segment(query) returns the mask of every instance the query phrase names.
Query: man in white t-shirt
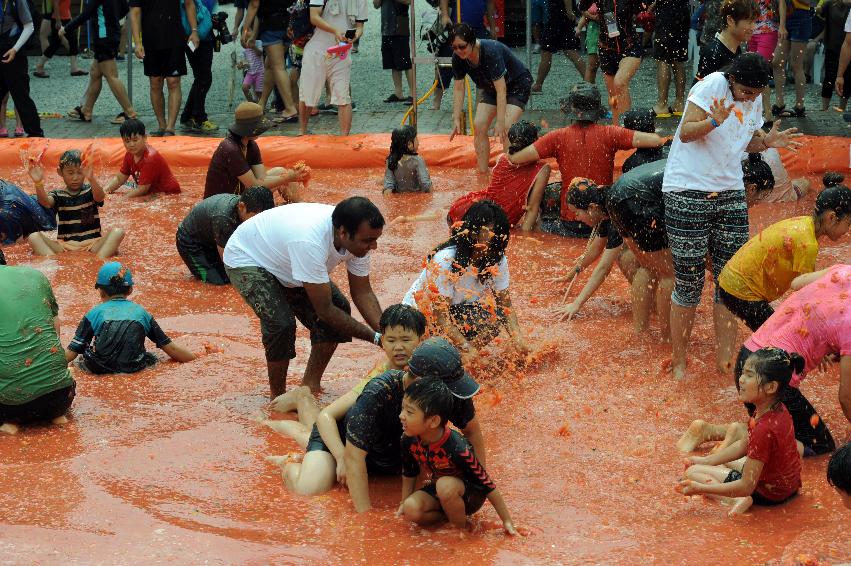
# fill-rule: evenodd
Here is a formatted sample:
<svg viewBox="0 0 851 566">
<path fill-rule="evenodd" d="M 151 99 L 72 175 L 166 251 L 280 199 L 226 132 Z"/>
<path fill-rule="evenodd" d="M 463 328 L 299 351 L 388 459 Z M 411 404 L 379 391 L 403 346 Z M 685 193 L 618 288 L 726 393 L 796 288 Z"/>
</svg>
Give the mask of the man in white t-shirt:
<svg viewBox="0 0 851 566">
<path fill-rule="evenodd" d="M 342 43 L 351 43 L 358 40 L 362 36 L 364 23 L 369 18 L 366 0 L 310 0 L 310 20 L 315 29 L 314 34 L 304 47 L 299 85 L 299 103 L 300 135 L 306 134 L 311 110 L 318 105 L 326 80 L 330 90 L 330 104 L 337 106 L 341 135 L 345 136 L 349 135 L 352 119 L 352 112 L 350 90 L 350 81 L 352 57 L 329 56 L 327 49 Z"/>
<path fill-rule="evenodd" d="M 295 357 L 295 318 L 310 330 L 311 348 L 302 383 L 315 391 L 319 389 L 321 377 L 338 343 L 351 341 L 352 336 L 380 345 L 379 320 L 382 311 L 369 281 L 369 251 L 376 249 L 385 221 L 378 208 L 365 197 L 349 197 L 335 206 L 313 203 L 297 203 L 267 210 L 242 223 L 231 235 L 222 257 L 230 280 L 260 320 L 272 399 L 285 392 L 289 360 Z M 352 300 L 369 326 L 364 325 L 350 316 L 351 308 L 347 299 L 328 276 L 340 262 L 346 264 Z"/>
<path fill-rule="evenodd" d="M 849 12 L 844 28 L 845 34 L 845 38 L 841 48 L 836 79 L 835 80 L 835 88 L 838 95 L 843 98 L 847 96 L 844 92 L 844 75 L 851 59 L 851 12 Z"/>
</svg>

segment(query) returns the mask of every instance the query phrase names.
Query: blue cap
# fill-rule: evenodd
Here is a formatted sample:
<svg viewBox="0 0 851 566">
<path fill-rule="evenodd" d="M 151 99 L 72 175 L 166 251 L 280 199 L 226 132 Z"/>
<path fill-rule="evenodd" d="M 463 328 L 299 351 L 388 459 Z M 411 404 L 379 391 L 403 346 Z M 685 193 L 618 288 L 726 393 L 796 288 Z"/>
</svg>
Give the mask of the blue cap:
<svg viewBox="0 0 851 566">
<path fill-rule="evenodd" d="M 113 279 L 116 278 L 125 286 L 130 287 L 134 284 L 130 270 L 126 268 L 119 262 L 107 262 L 99 269 L 95 287 L 105 287 L 113 284 Z"/>
</svg>

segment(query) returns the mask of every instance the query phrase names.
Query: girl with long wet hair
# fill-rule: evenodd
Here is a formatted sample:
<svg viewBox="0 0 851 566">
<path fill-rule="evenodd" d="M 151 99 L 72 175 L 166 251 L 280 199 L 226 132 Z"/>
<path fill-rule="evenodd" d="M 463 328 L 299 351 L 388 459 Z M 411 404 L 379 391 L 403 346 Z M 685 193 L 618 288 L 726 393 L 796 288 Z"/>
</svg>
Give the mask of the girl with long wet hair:
<svg viewBox="0 0 851 566">
<path fill-rule="evenodd" d="M 509 223 L 505 212 L 491 200 L 483 200 L 472 205 L 459 223 L 453 225 L 449 239 L 436 247 L 427 257 L 425 267 L 404 298 L 403 303 L 415 306 L 425 314 L 430 323 L 432 333 L 444 336 L 456 344 L 466 361 L 477 356 L 478 349 L 488 344 L 505 327 L 519 352 L 526 354 L 528 347 L 511 305 L 509 287 L 510 280 L 506 250 L 509 240 Z"/>
<path fill-rule="evenodd" d="M 425 162 L 422 157 L 417 154 L 418 145 L 417 131 L 413 126 L 408 125 L 392 130 L 390 151 L 386 161 L 386 167 L 383 192 L 431 192 L 432 184 Z"/>
</svg>

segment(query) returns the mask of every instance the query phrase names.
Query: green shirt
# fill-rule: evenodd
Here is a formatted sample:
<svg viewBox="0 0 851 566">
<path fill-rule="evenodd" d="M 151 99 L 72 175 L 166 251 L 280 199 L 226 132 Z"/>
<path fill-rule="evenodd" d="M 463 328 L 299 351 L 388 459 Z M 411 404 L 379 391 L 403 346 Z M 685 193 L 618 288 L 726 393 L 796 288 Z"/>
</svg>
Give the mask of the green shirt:
<svg viewBox="0 0 851 566">
<path fill-rule="evenodd" d="M 0 266 L 0 404 L 11 405 L 21 405 L 49 393 L 73 385 L 74 381 L 69 372 L 60 341 L 54 326 L 54 318 L 58 313 L 58 306 L 49 281 L 40 271 L 27 267 Z"/>
</svg>

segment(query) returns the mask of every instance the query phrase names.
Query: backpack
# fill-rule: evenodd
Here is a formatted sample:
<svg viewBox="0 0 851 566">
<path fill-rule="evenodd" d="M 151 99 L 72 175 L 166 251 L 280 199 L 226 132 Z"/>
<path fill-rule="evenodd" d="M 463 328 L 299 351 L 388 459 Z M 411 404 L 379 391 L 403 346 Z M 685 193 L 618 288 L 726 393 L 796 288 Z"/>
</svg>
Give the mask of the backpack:
<svg viewBox="0 0 851 566">
<path fill-rule="evenodd" d="M 211 39 L 212 29 L 212 23 L 211 14 L 204 0 L 195 0 L 196 16 L 196 20 L 199 38 L 203 40 Z M 181 21 L 184 32 L 187 36 L 191 35 L 191 28 L 188 21 L 183 0 L 181 0 L 181 7 L 180 11 L 181 17 Z"/>
<path fill-rule="evenodd" d="M 312 37 L 315 29 L 310 20 L 310 8 L 308 0 L 296 0 L 291 7 L 287 8 L 290 15 L 287 33 L 290 39 L 294 41 L 300 41 L 304 43 Z"/>
</svg>

